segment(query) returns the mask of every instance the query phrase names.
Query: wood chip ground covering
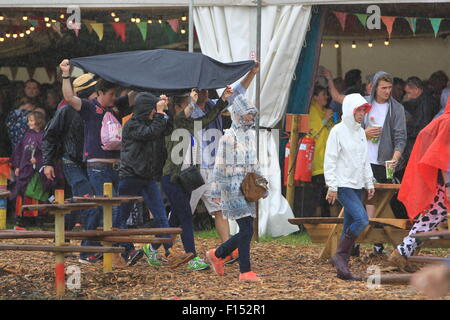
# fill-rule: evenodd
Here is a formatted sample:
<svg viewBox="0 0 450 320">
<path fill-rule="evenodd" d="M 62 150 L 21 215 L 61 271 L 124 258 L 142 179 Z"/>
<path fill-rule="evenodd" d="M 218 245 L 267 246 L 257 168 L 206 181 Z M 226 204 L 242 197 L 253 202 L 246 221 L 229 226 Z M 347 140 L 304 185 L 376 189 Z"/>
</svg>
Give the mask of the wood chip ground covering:
<svg viewBox="0 0 450 320">
<path fill-rule="evenodd" d="M 66 258 L 66 268 L 71 265 L 79 266 L 81 270 L 81 289 L 73 291 L 67 290 L 64 299 L 111 300 L 109 299 L 180 300 L 190 299 L 197 300 L 245 300 L 330 299 L 349 300 L 426 299 L 407 285 L 385 285 L 377 289 L 369 289 L 366 282 L 348 282 L 337 279 L 333 268 L 327 263 L 317 258 L 321 249 L 320 245 L 308 245 L 302 246 L 281 244 L 274 242 L 265 243 L 252 243 L 251 255 L 253 270 L 264 280 L 260 283 L 242 283 L 238 281 L 239 270 L 238 263 L 225 266 L 225 276 L 217 276 L 212 270 L 190 271 L 184 265 L 173 271 L 166 266 L 155 267 L 148 265 L 145 259 L 140 260 L 135 266 L 117 269 L 107 275 L 102 272 L 102 263 L 82 264 L 74 257 Z M 54 256 L 48 253 L 36 252 L 0 251 L 0 300 L 45 299 L 54 299 Z M 387 267 L 387 257 L 377 258 L 368 258 L 371 247 L 361 248 L 361 258 L 352 258 L 351 270 L 358 275 L 366 275 L 367 268 L 372 265 Z M 200 256 L 204 257 L 206 250 L 220 245 L 218 239 L 196 239 L 196 245 Z M 422 249 L 420 255 L 446 256 L 449 252 L 445 250 Z M 13 243 L 30 244 L 31 240 L 18 240 Z M 39 240 L 32 243 L 49 244 L 51 240 Z M 181 250 L 181 244 L 178 240 L 176 248 Z M 3 239 L 0 243 L 12 243 Z M 74 245 L 80 242 L 72 241 Z"/>
</svg>

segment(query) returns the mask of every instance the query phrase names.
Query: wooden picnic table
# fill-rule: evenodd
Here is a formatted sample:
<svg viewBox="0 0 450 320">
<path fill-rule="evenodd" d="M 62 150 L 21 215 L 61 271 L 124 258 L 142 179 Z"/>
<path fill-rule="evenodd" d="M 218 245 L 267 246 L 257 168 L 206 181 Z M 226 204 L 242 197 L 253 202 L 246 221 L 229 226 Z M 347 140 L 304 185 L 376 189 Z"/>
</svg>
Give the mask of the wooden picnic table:
<svg viewBox="0 0 450 320">
<path fill-rule="evenodd" d="M 80 202 L 90 202 L 103 207 L 103 231 L 112 231 L 112 207 L 117 206 L 123 203 L 136 202 L 142 202 L 144 197 L 136 196 L 113 196 L 112 187 L 112 183 L 104 183 L 104 195 L 102 196 L 97 195 L 90 197 L 73 197 L 71 201 Z M 103 255 L 103 270 L 105 273 L 112 272 L 112 254 L 108 253 Z M 101 243 L 106 246 L 109 246 L 113 243 L 105 241 Z"/>
<path fill-rule="evenodd" d="M 361 233 L 355 242 L 362 243 L 389 243 L 394 246 L 398 245 L 409 232 L 411 225 L 410 219 L 397 219 L 391 209 L 390 202 L 395 193 L 399 190 L 400 184 L 375 184 L 376 193 L 373 199 L 367 201 L 367 194 L 363 203 L 375 205 L 376 209 L 374 217 L 369 219 L 369 226 Z M 320 258 L 326 259 L 332 256 L 337 248 L 338 240 L 342 232 L 344 210 L 343 208 L 337 218 L 302 218 L 288 219 L 293 224 L 303 224 L 312 241 L 318 243 L 326 243 L 320 254 Z M 443 246 L 440 243 L 432 246 Z"/>
<path fill-rule="evenodd" d="M 64 190 L 58 190 L 55 193 L 57 203 L 53 204 L 48 204 L 26 205 L 22 206 L 22 210 L 39 210 L 46 209 L 51 214 L 55 214 L 55 244 L 52 249 L 57 249 L 65 245 L 64 220 L 64 215 L 77 210 L 88 209 L 97 207 L 97 205 L 93 203 L 64 203 Z M 59 297 L 63 296 L 65 291 L 65 280 L 64 257 L 64 252 L 60 251 L 55 254 L 56 266 L 55 264 L 56 294 Z M 2 244 L 0 247 L 6 250 L 18 250 L 21 246 L 16 245 Z M 46 249 L 42 245 L 34 248 L 35 250 Z M 22 244 L 22 249 L 26 248 Z"/>
</svg>

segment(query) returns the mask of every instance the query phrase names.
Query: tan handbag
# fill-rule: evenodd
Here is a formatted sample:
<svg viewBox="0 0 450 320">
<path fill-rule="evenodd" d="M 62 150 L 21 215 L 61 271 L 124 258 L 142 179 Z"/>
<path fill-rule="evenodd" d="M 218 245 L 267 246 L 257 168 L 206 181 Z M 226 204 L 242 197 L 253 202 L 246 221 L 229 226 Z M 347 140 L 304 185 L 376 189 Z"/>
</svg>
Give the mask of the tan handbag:
<svg viewBox="0 0 450 320">
<path fill-rule="evenodd" d="M 263 177 L 256 173 L 252 172 L 247 174 L 241 184 L 241 190 L 247 202 L 256 202 L 260 199 L 264 197 L 268 190 L 268 181 Z"/>
</svg>

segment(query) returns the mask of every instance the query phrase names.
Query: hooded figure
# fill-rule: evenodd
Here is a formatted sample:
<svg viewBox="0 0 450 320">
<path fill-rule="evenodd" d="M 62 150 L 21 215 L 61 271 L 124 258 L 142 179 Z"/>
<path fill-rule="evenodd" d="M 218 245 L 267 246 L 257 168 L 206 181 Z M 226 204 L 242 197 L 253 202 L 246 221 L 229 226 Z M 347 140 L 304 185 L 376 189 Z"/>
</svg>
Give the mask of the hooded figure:
<svg viewBox="0 0 450 320">
<path fill-rule="evenodd" d="M 382 126 L 382 130 L 379 141 L 378 154 L 377 158 L 378 164 L 385 165 L 385 161 L 391 160 L 395 151 L 403 152 L 405 148 L 407 139 L 405 113 L 404 107 L 390 95 L 387 102 L 388 104 L 388 108 L 385 120 L 383 124 L 379 124 Z M 377 105 L 376 98 L 377 88 L 381 77 L 389 74 L 385 72 L 381 71 L 375 74 L 372 81 L 372 88 L 371 95 L 364 97 L 371 106 Z M 365 129 L 370 127 L 369 115 L 367 113 L 362 126 Z"/>
<path fill-rule="evenodd" d="M 206 256 L 215 273 L 224 275 L 224 259 L 231 254 L 234 250 L 238 249 L 239 257 L 240 274 L 239 279 L 243 281 L 260 281 L 259 277 L 251 271 L 250 258 L 250 244 L 253 233 L 253 221 L 256 216 L 256 208 L 255 203 L 250 203 L 246 201 L 240 187 L 247 173 L 253 172 L 261 174 L 256 154 L 255 137 L 253 130 L 249 130 L 254 126 L 257 109 L 249 104 L 243 95 L 238 95 L 235 99 L 231 108 L 232 127 L 226 131 L 220 140 L 214 170 L 214 177 L 215 185 L 212 192 L 213 197 L 221 204 L 223 217 L 236 221 L 239 227 L 239 231 L 216 249 L 208 250 Z"/>
<path fill-rule="evenodd" d="M 367 105 L 366 112 L 367 114 L 371 108 L 360 94 L 350 94 L 345 97 L 343 104 L 343 111 L 342 122 L 333 127 L 328 138 L 325 154 L 324 168 L 325 180 L 330 190 L 334 191 L 338 191 L 338 187 L 344 187 L 356 189 L 360 189 L 364 188 L 369 189 L 373 188 L 373 174 L 367 156 L 367 142 L 365 134 L 361 124 L 355 121 L 354 112 L 360 106 Z"/>
<path fill-rule="evenodd" d="M 164 136 L 170 134 L 171 129 L 168 125 L 167 117 L 163 114 L 154 112 L 157 103 L 161 99 L 147 92 L 137 94 L 132 118 L 123 126 L 120 173 L 120 178 L 125 177 L 151 179 L 160 180 L 162 173 L 162 168 L 167 157 Z M 149 116 L 153 113 L 153 117 Z"/>
<path fill-rule="evenodd" d="M 368 190 L 370 199 L 374 193 L 373 176 L 370 164 L 368 160 L 367 143 L 365 132 L 362 128 L 360 123 L 355 120 L 357 116 L 360 122 L 363 118 L 362 112 L 367 113 L 371 107 L 360 94 L 350 94 L 343 99 L 343 113 L 342 122 L 333 127 L 328 138 L 325 154 L 324 171 L 325 181 L 329 188 L 327 198 L 332 205 L 336 199 L 344 206 L 344 218 L 343 231 L 336 253 L 331 259 L 332 263 L 336 268 L 338 278 L 345 280 L 361 280 L 353 276 L 348 269 L 348 262 L 355 240 L 368 224 L 368 217 L 362 202 L 362 188 Z"/>
</svg>

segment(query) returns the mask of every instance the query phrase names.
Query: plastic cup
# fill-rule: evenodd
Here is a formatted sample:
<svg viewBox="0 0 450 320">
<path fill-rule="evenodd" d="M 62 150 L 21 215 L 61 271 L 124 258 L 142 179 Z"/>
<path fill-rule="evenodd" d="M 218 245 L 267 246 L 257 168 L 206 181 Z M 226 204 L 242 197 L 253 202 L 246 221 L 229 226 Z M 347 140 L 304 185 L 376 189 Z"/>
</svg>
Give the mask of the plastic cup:
<svg viewBox="0 0 450 320">
<path fill-rule="evenodd" d="M 374 143 L 378 143 L 379 140 L 381 135 L 381 134 L 380 132 L 380 136 L 376 137 L 377 138 L 373 138 L 370 140 Z M 381 131 L 382 126 L 374 125 L 371 127 L 375 128 L 379 128 Z"/>
<path fill-rule="evenodd" d="M 390 180 L 394 179 L 394 167 L 393 169 L 392 164 L 396 161 L 390 160 L 389 161 L 385 161 L 386 175 L 386 179 L 390 179 Z"/>
</svg>

